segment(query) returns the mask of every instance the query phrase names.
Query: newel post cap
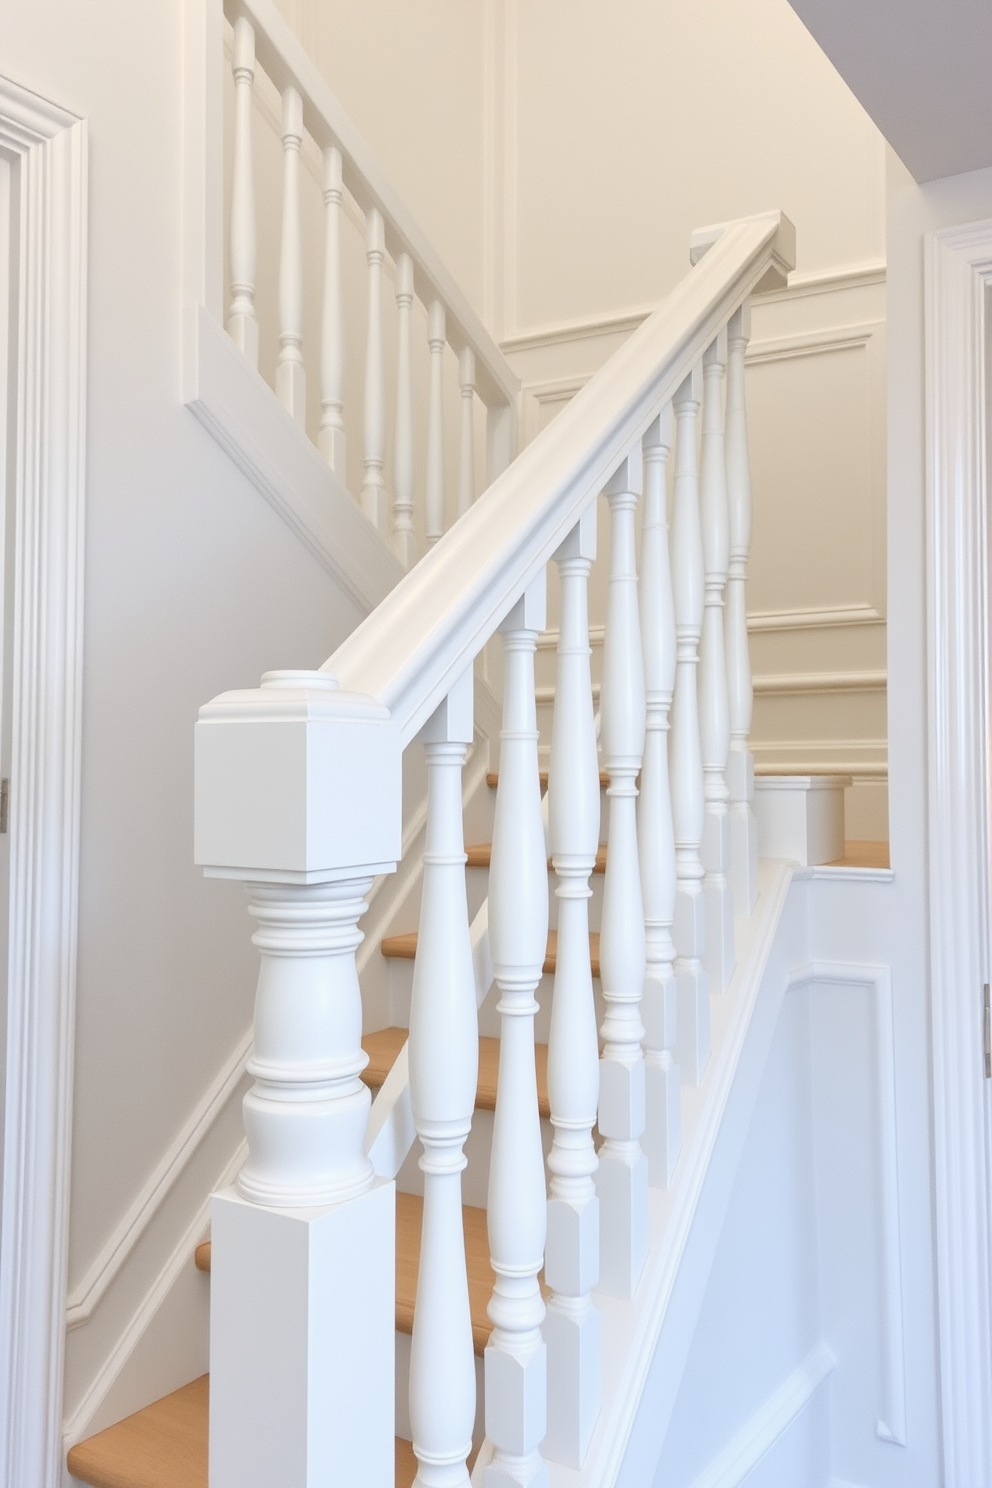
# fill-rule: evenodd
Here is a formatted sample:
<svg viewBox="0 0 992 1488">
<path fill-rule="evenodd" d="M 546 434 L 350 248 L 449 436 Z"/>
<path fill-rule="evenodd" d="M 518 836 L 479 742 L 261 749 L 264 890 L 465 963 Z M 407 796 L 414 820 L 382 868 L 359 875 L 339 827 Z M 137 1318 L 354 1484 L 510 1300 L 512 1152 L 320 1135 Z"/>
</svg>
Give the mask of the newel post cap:
<svg viewBox="0 0 992 1488">
<path fill-rule="evenodd" d="M 207 875 L 263 882 L 315 883 L 392 872 L 401 856 L 401 736 L 387 709 L 370 697 L 338 690 L 337 680 L 326 672 L 282 671 L 265 673 L 260 688 L 223 693 L 201 708 L 195 729 L 194 856 Z"/>
</svg>

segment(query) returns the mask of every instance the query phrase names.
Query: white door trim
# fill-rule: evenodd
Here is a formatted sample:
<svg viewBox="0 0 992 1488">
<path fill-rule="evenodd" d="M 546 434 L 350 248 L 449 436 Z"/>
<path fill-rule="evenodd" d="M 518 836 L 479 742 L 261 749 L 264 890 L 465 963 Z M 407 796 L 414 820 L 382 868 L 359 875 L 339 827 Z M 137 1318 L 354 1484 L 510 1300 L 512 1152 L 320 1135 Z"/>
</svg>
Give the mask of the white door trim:
<svg viewBox="0 0 992 1488">
<path fill-rule="evenodd" d="M 982 984 L 989 979 L 989 835 L 988 664 L 988 548 L 985 393 L 985 292 L 992 279 L 992 220 L 929 234 L 926 241 L 926 354 L 929 750 L 929 879 L 937 1286 L 945 1488 L 969 1488 L 992 1481 L 992 1223 L 990 1219 L 988 1094 L 982 1058 Z"/>
<path fill-rule="evenodd" d="M 78 877 L 86 355 L 87 137 L 84 120 L 0 77 L 0 143 L 16 157 L 19 177 L 17 377 L 10 825 L 11 834 L 5 1149 L 0 1246 L 0 1483 L 56 1488 L 62 1477 L 62 1403 L 71 1133 Z"/>
</svg>

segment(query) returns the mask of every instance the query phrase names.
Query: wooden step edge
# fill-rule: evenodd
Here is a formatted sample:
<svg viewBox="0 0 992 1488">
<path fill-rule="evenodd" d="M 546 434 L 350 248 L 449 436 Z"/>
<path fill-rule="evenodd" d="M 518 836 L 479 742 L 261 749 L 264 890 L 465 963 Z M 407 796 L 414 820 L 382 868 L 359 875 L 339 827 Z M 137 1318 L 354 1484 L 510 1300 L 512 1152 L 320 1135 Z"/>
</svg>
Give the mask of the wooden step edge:
<svg viewBox="0 0 992 1488">
<path fill-rule="evenodd" d="M 488 869 L 491 865 L 491 843 L 469 845 L 466 849 L 467 861 L 465 865 L 469 868 Z M 606 855 L 606 847 L 603 843 L 598 849 L 593 870 L 594 874 L 605 875 Z M 553 864 L 550 858 L 548 862 L 548 871 L 553 871 Z"/>
<path fill-rule="evenodd" d="M 363 1046 L 370 1055 L 370 1061 L 361 1077 L 370 1088 L 377 1089 L 381 1086 L 408 1036 L 408 1030 L 404 1028 L 389 1028 L 362 1037 Z M 499 1038 L 479 1036 L 479 1066 L 475 1106 L 477 1110 L 495 1111 L 495 1107 L 499 1062 Z M 541 1117 L 550 1118 L 550 1108 L 547 1081 L 547 1044 L 535 1044 L 535 1055 L 539 1110 Z"/>
<path fill-rule="evenodd" d="M 69 1449 L 66 1468 L 73 1477 L 93 1488 L 208 1488 L 209 1398 L 209 1378 L 205 1375 Z M 395 1488 L 412 1488 L 418 1466 L 411 1442 L 398 1437 L 395 1441 Z"/>
<path fill-rule="evenodd" d="M 823 866 L 890 869 L 890 842 L 884 841 L 852 839 L 845 842 L 844 856 Z"/>
<path fill-rule="evenodd" d="M 385 958 L 414 960 L 416 954 L 417 940 L 417 931 L 384 937 L 380 944 L 380 951 Z M 557 932 L 552 930 L 548 936 L 547 951 L 542 971 L 547 974 L 553 974 L 556 968 L 557 944 Z M 592 977 L 600 978 L 600 941 L 598 932 L 591 932 L 589 937 Z"/>
<path fill-rule="evenodd" d="M 492 789 L 497 789 L 499 779 L 498 772 L 489 771 L 486 776 L 487 786 Z M 608 788 L 610 781 L 609 776 L 606 771 L 600 770 L 599 775 L 601 789 Z M 549 772 L 540 772 L 539 775 L 542 792 L 547 789 L 549 781 Z"/>
</svg>

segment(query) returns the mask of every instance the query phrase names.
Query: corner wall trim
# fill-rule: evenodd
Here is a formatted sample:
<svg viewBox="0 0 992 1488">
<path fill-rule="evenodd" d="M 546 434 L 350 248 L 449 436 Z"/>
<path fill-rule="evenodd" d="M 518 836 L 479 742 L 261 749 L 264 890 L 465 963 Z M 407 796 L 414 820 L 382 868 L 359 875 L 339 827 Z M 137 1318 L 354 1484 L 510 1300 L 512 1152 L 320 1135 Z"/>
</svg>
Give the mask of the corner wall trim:
<svg viewBox="0 0 992 1488">
<path fill-rule="evenodd" d="M 982 1060 L 982 984 L 990 979 L 988 841 L 987 673 L 988 565 L 987 555 L 986 296 L 992 281 L 992 220 L 928 234 L 925 244 L 926 397 L 929 869 L 934 1162 L 940 1379 L 945 1485 L 956 1488 L 992 1481 L 992 1221 L 989 1210 L 990 1097 Z"/>
<path fill-rule="evenodd" d="M 0 78 L 0 144 L 19 160 L 17 303 L 16 471 L 10 498 L 14 501 L 14 587 L 6 1116 L 0 1256 L 0 1482 L 56 1488 L 62 1483 L 61 1428 L 74 1047 L 78 889 L 86 403 L 87 129 L 85 121 L 5 78 Z"/>
<path fill-rule="evenodd" d="M 826 1343 L 821 1341 L 693 1482 L 692 1488 L 737 1488 L 800 1414 L 835 1368 L 836 1360 Z"/>
</svg>

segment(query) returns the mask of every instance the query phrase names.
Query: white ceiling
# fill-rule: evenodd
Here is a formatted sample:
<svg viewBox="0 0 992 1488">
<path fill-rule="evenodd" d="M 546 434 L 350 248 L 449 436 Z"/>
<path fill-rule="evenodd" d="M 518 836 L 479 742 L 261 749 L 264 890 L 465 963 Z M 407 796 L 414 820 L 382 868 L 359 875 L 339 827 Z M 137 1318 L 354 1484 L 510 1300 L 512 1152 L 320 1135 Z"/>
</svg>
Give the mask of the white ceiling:
<svg viewBox="0 0 992 1488">
<path fill-rule="evenodd" d="M 790 0 L 791 5 L 918 182 L 992 165 L 992 0 Z"/>
</svg>

